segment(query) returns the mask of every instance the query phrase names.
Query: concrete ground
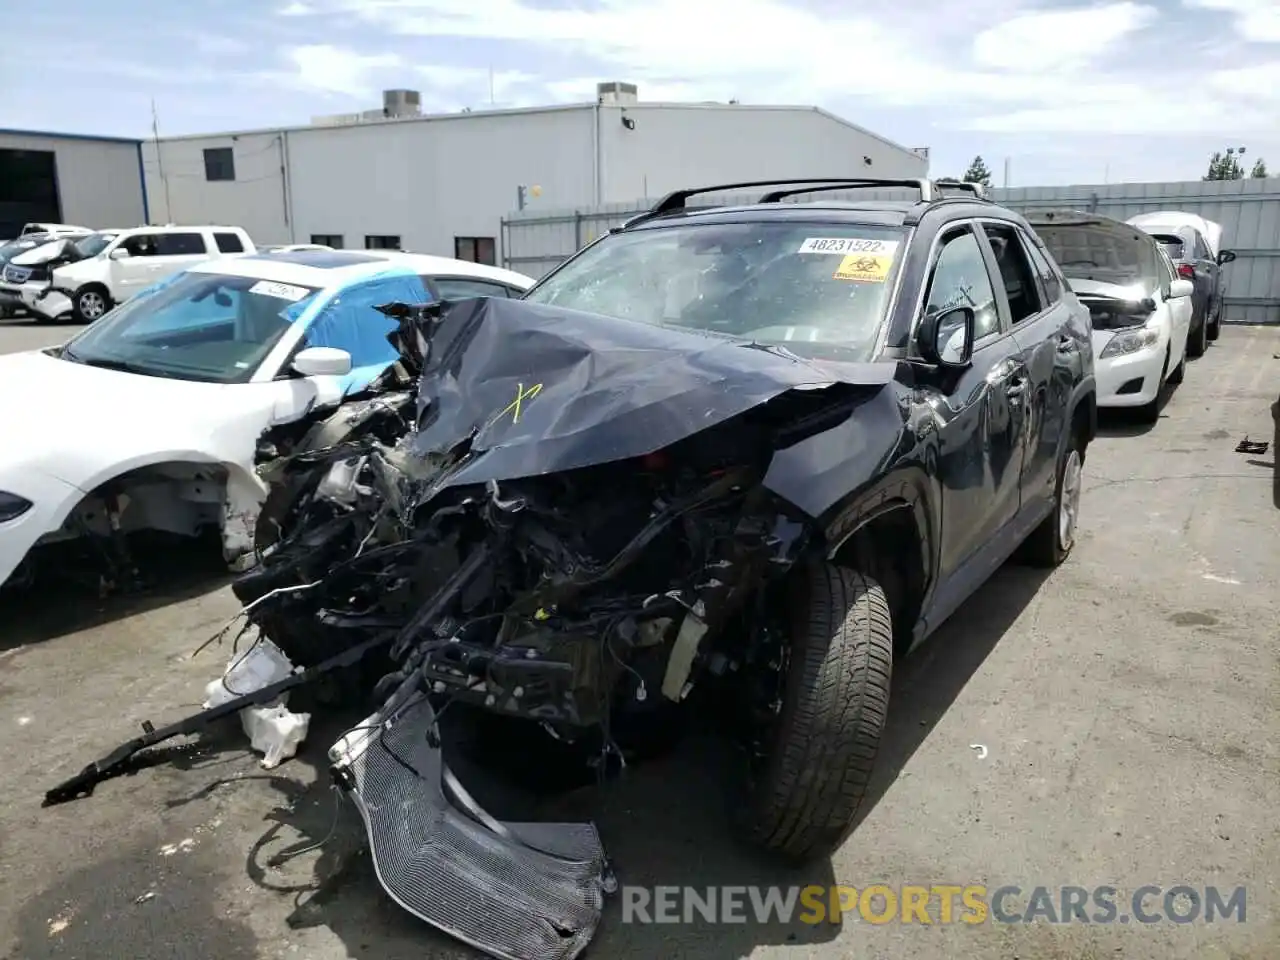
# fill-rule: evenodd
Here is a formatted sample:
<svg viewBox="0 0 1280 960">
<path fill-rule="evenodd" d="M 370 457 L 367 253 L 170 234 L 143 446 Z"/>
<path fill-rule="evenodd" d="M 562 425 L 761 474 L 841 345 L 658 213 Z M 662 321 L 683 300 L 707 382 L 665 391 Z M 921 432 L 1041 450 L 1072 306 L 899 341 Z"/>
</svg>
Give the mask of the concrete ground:
<svg viewBox="0 0 1280 960">
<path fill-rule="evenodd" d="M 1087 457 L 1082 537 L 1068 563 L 1049 575 L 1005 567 L 920 651 L 900 665 L 873 808 L 830 864 L 795 874 L 760 863 L 728 843 L 716 774 L 722 761 L 712 745 L 694 741 L 669 760 L 633 769 L 595 813 L 625 883 L 646 885 L 867 884 L 1115 885 L 1121 903 L 1140 885 L 1247 886 L 1246 923 L 870 925 L 847 914 L 843 924 L 625 925 L 612 905 L 590 954 L 597 957 L 1025 958 L 1274 958 L 1280 939 L 1280 588 L 1280 481 L 1272 407 L 1280 393 L 1280 328 L 1228 327 L 1171 398 L 1154 429 L 1111 420 Z M 164 595 L 101 604 L 85 594 L 35 595 L 0 604 L 0 753 L 7 765 L 0 812 L 0 956 L 11 958 L 305 958 L 313 960 L 475 957 L 393 905 L 377 886 L 355 811 L 345 807 L 331 841 L 278 867 L 267 860 L 282 849 L 326 838 L 335 819 L 322 756 L 347 717 L 314 728 L 304 755 L 270 772 L 260 769 L 234 728 L 202 747 L 172 751 L 172 762 L 104 783 L 91 798 L 41 810 L 42 791 L 133 735 L 144 718 L 162 723 L 194 708 L 230 651 L 191 652 L 237 609 L 225 583 L 197 559 L 178 572 Z M 60 340 L 67 328 L 33 329 L 20 322 L 0 327 L 0 351 Z M 546 815 L 578 813 L 590 798 L 581 791 L 562 801 L 539 800 Z M 1234 452 L 1244 435 L 1272 441 L 1265 455 Z"/>
</svg>

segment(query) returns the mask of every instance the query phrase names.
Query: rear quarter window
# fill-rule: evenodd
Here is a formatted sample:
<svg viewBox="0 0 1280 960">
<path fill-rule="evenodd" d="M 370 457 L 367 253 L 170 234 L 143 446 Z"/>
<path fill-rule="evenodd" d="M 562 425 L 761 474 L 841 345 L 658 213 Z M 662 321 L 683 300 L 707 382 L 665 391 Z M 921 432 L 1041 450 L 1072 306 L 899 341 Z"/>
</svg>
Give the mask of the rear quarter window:
<svg viewBox="0 0 1280 960">
<path fill-rule="evenodd" d="M 243 252 L 245 248 L 238 234 L 231 232 L 216 232 L 214 237 L 218 250 L 224 253 L 234 253 Z"/>
</svg>

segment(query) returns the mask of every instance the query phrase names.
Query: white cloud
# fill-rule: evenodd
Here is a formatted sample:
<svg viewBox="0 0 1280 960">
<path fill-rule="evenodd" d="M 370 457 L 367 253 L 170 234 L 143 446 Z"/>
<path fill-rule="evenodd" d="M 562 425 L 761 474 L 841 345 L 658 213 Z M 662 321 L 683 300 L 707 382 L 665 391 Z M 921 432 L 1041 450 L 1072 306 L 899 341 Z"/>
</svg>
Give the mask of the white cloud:
<svg viewBox="0 0 1280 960">
<path fill-rule="evenodd" d="M 299 0 L 293 0 L 282 8 L 277 11 L 278 15 L 283 16 L 306 16 L 316 12 L 315 8 Z"/>
<path fill-rule="evenodd" d="M 1183 0 L 1184 6 L 1223 13 L 1233 16 L 1235 28 L 1244 39 L 1257 43 L 1280 42 L 1280 4 L 1273 0 Z"/>
<path fill-rule="evenodd" d="M 973 59 L 979 66 L 1027 72 L 1068 68 L 1079 69 L 1108 53 L 1118 41 L 1149 24 L 1159 12 L 1154 7 L 1130 2 L 1122 2 L 1083 8 L 1030 12 L 1010 19 L 979 34 L 973 42 Z"/>
<path fill-rule="evenodd" d="M 1271 133 L 1280 104 L 1280 86 L 1239 72 L 1269 68 L 1227 31 L 1208 44 L 1188 44 L 1175 30 L 1180 26 L 1150 0 L 1102 0 L 1067 7 L 1070 0 L 918 0 L 896 7 L 892 18 L 846 5 L 819 12 L 796 0 L 598 0 L 594 6 L 535 7 L 537 0 L 307 0 L 311 6 L 356 30 L 376 30 L 381 48 L 400 49 L 430 37 L 456 57 L 449 41 L 489 42 L 501 76 L 517 76 L 494 96 L 505 104 L 590 100 L 597 80 L 636 81 L 645 100 L 728 100 L 823 104 L 858 122 L 860 105 L 879 113 L 896 108 L 932 108 L 939 128 L 1016 132 L 1109 130 L 1118 132 Z M 488 102 L 487 70 L 431 66 L 416 68 L 425 85 L 441 91 L 424 101 L 465 100 L 478 107 Z M 365 91 L 372 69 L 393 64 L 348 53 L 349 65 L 336 66 L 313 54 L 313 88 Z M 1280 8 L 1274 0 L 1183 0 L 1184 4 L 1218 8 L 1254 39 L 1264 35 Z M 1169 43 L 1179 43 L 1189 69 L 1214 81 L 1175 97 L 1151 67 L 1163 63 Z M 1247 104 L 1238 107 L 1240 86 L 1248 82 Z M 332 47 L 307 48 L 337 56 Z"/>
<path fill-rule="evenodd" d="M 296 70 L 292 80 L 299 86 L 327 93 L 356 97 L 368 97 L 379 88 L 371 76 L 379 71 L 400 66 L 403 62 L 397 54 L 366 55 L 325 44 L 293 47 L 287 53 Z"/>
</svg>

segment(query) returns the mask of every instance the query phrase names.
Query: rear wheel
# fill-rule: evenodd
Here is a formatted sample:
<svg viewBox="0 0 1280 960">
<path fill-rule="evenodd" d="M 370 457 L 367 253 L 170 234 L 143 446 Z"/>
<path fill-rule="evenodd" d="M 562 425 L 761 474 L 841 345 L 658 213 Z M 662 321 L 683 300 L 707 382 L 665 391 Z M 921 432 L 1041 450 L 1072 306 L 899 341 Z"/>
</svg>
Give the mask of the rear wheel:
<svg viewBox="0 0 1280 960">
<path fill-rule="evenodd" d="M 1221 323 L 1221 303 L 1214 312 L 1212 323 L 1208 326 L 1207 339 L 1210 341 L 1215 341 L 1220 337 Z"/>
<path fill-rule="evenodd" d="M 1076 540 L 1082 489 L 1082 470 L 1085 454 L 1085 446 L 1079 431 L 1075 429 L 1059 458 L 1053 511 L 1032 533 L 1024 543 L 1021 551 L 1022 557 L 1028 564 L 1049 568 L 1061 564 L 1070 553 Z"/>
<path fill-rule="evenodd" d="M 741 826 L 750 843 L 791 860 L 803 861 L 829 854 L 841 844 L 854 824 L 865 796 L 885 724 L 889 699 L 893 641 L 890 607 L 878 582 L 854 570 L 819 562 L 796 571 L 788 634 L 779 669 L 780 708 L 763 737 L 763 750 L 754 773 Z"/>
</svg>

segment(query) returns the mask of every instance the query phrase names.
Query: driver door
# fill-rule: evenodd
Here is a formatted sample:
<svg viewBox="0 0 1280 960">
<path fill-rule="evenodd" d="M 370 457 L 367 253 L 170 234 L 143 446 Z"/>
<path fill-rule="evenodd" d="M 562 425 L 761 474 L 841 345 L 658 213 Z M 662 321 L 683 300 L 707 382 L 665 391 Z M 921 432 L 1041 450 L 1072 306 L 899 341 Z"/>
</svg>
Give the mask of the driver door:
<svg viewBox="0 0 1280 960">
<path fill-rule="evenodd" d="M 976 311 L 975 338 L 970 365 L 964 370 L 940 373 L 932 385 L 924 388 L 938 426 L 939 452 L 936 480 L 940 505 L 939 582 L 927 615 L 930 630 L 947 618 L 1008 556 L 1007 544 L 1019 506 L 1024 435 L 1022 396 L 1028 385 L 1028 369 L 1021 349 L 1010 333 L 1004 298 L 996 296 L 999 275 L 973 224 L 963 223 L 945 228 L 927 282 L 923 300 L 925 314 L 966 306 Z"/>
</svg>

